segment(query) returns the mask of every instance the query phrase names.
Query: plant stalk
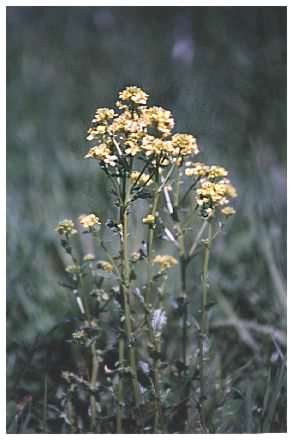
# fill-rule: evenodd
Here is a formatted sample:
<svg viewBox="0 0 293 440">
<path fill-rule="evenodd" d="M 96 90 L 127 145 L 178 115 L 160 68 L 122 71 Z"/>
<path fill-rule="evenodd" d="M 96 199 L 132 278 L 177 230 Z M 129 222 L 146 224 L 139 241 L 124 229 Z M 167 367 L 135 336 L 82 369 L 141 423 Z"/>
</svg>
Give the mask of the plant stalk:
<svg viewBox="0 0 293 440">
<path fill-rule="evenodd" d="M 184 231 L 182 227 L 180 219 L 178 210 L 180 205 L 180 174 L 179 167 L 177 167 L 175 186 L 174 209 L 174 215 L 173 217 L 176 224 L 178 238 L 179 250 L 180 275 L 181 289 L 181 296 L 183 301 L 182 308 L 183 306 L 182 327 L 182 360 L 184 367 L 184 376 L 186 373 L 186 359 L 187 337 L 187 328 L 188 308 L 187 304 L 186 283 L 186 274 L 187 266 L 188 262 L 186 256 L 185 242 Z"/>
<path fill-rule="evenodd" d="M 148 333 L 155 348 L 156 354 L 156 358 L 154 362 L 154 378 L 155 400 L 155 412 L 154 433 L 159 433 L 162 421 L 162 412 L 160 392 L 160 371 L 159 373 L 160 365 L 160 340 L 157 340 L 153 334 L 152 325 L 151 327 L 150 309 L 152 302 L 151 303 L 152 281 L 152 269 L 153 251 L 154 231 L 154 227 L 149 227 L 147 242 L 148 252 L 147 281 L 147 286 L 145 296 L 146 314 L 146 318 Z M 155 179 L 155 185 L 156 185 L 152 207 L 151 213 L 155 218 L 160 196 L 160 188 L 159 175 L 158 170 L 156 170 Z"/>
<path fill-rule="evenodd" d="M 123 409 L 123 381 L 120 375 L 118 386 L 118 405 L 116 419 L 116 428 L 117 434 L 119 434 L 123 433 L 122 419 Z M 121 334 L 119 338 L 119 348 L 118 346 L 119 353 L 119 368 L 123 369 L 124 367 L 124 353 L 125 343 L 123 335 Z"/>
<path fill-rule="evenodd" d="M 127 208 L 130 194 L 130 186 L 128 181 L 128 177 L 125 172 L 123 180 L 123 201 L 121 211 L 122 235 L 122 280 L 123 302 L 125 321 L 125 330 L 127 338 L 129 351 L 129 362 L 131 370 L 132 383 L 136 410 L 138 410 L 140 403 L 140 395 L 137 372 L 136 358 L 132 340 L 133 336 L 131 320 L 130 306 L 129 301 L 130 272 L 128 252 L 128 212 Z"/>
<path fill-rule="evenodd" d="M 205 344 L 207 340 L 208 336 L 208 326 L 207 311 L 208 287 L 208 272 L 210 252 L 212 240 L 212 225 L 211 220 L 208 223 L 208 237 L 206 241 L 205 246 L 203 265 L 203 286 L 202 293 L 201 316 L 200 346 L 200 405 L 201 421 L 204 432 L 207 433 L 208 431 L 206 416 L 206 407 L 205 403 L 206 397 L 205 369 L 206 361 L 206 351 Z"/>
</svg>

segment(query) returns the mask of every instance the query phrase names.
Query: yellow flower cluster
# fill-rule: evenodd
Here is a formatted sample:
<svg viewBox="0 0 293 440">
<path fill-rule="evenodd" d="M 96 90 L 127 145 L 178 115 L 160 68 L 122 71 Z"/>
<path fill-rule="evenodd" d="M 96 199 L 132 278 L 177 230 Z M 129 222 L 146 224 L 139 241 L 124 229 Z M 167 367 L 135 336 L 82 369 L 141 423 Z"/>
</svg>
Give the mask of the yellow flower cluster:
<svg viewBox="0 0 293 440">
<path fill-rule="evenodd" d="M 95 116 L 92 121 L 93 125 L 93 127 L 89 128 L 88 133 L 87 140 L 92 140 L 101 135 L 103 135 L 107 133 L 108 129 L 108 125 L 113 119 L 115 115 L 115 113 L 113 109 L 105 108 L 97 108 Z"/>
<path fill-rule="evenodd" d="M 112 109 L 106 108 L 97 109 L 94 119 L 92 120 L 93 126 L 88 131 L 87 140 L 97 140 L 99 144 L 90 149 L 85 158 L 97 159 L 104 166 L 110 166 L 114 167 L 118 166 L 123 155 L 134 157 L 140 155 L 147 157 L 153 156 L 157 159 L 159 157 L 165 165 L 176 159 L 176 163 L 180 166 L 185 157 L 198 153 L 198 148 L 196 140 L 192 135 L 179 133 L 172 136 L 172 131 L 175 125 L 173 117 L 170 111 L 158 106 L 146 107 L 148 96 L 141 88 L 135 86 L 131 87 L 127 87 L 119 93 L 119 99 L 116 104 L 118 108 L 118 112 Z"/>
<path fill-rule="evenodd" d="M 109 129 L 112 134 L 125 133 L 128 135 L 131 133 L 135 134 L 135 139 L 136 137 L 138 141 L 144 135 L 146 128 L 146 121 L 141 115 L 136 112 L 131 112 L 127 109 L 116 118 L 114 120 Z"/>
<path fill-rule="evenodd" d="M 174 120 L 170 111 L 158 106 L 152 106 L 154 107 L 147 108 L 143 110 L 143 117 L 147 126 L 152 126 L 153 124 L 160 133 L 164 137 L 168 137 L 175 125 Z"/>
<path fill-rule="evenodd" d="M 101 224 L 100 219 L 94 214 L 90 214 L 88 215 L 82 215 L 79 217 L 80 223 L 83 227 L 90 231 L 92 231 L 96 226 Z"/>
<path fill-rule="evenodd" d="M 163 270 L 169 269 L 177 264 L 177 260 L 172 256 L 166 255 L 157 255 L 153 260 L 153 264 L 157 264 L 156 263 L 160 265 L 160 269 Z"/>
<path fill-rule="evenodd" d="M 202 212 L 204 216 L 209 216 L 213 215 L 214 211 L 217 207 L 221 207 L 226 205 L 229 203 L 229 199 L 237 197 L 237 193 L 235 188 L 227 178 L 225 178 L 217 182 L 213 180 L 208 180 L 207 178 L 203 178 L 200 182 L 200 186 L 197 190 L 197 204 L 202 208 Z M 236 211 L 229 207 L 229 210 L 222 211 L 224 215 L 231 215 Z"/>
<path fill-rule="evenodd" d="M 110 148 L 105 144 L 100 144 L 99 146 L 95 146 L 90 149 L 89 151 L 85 156 L 85 158 L 91 158 L 99 160 L 110 166 L 115 166 L 117 161 L 117 156 L 112 154 Z"/>
<path fill-rule="evenodd" d="M 110 262 L 101 260 L 97 262 L 97 268 L 102 270 L 106 272 L 113 272 L 113 267 L 111 263 Z"/>
<path fill-rule="evenodd" d="M 223 167 L 215 165 L 211 166 L 210 167 L 208 173 L 208 178 L 211 180 L 218 178 L 226 177 L 228 174 L 227 170 Z"/>
<path fill-rule="evenodd" d="M 210 180 L 215 180 L 213 179 L 219 178 L 226 177 L 228 174 L 227 170 L 223 167 L 215 165 L 210 166 L 203 163 L 198 162 L 194 163 L 191 162 L 187 162 L 185 172 L 186 176 L 206 177 Z"/>
<path fill-rule="evenodd" d="M 162 139 L 149 135 L 148 135 L 143 138 L 142 147 L 141 145 L 142 148 L 145 152 L 146 156 L 154 155 L 155 156 L 160 156 L 165 154 L 166 155 L 172 151 L 172 145 L 170 141 L 166 141 Z"/>
<path fill-rule="evenodd" d="M 150 174 L 142 173 L 142 175 L 140 171 L 132 171 L 130 175 L 130 179 L 132 183 L 135 183 L 136 181 L 136 185 L 141 185 L 141 186 L 145 185 L 148 186 L 152 184 L 153 182 L 149 175 Z"/>
<path fill-rule="evenodd" d="M 96 111 L 95 116 L 93 120 L 93 122 L 102 123 L 108 122 L 112 120 L 114 118 L 115 114 L 114 110 L 109 108 L 98 108 Z"/>
<path fill-rule="evenodd" d="M 75 228 L 73 221 L 68 219 L 64 219 L 63 221 L 59 222 L 56 228 L 55 227 L 55 231 L 61 235 L 65 235 L 69 236 L 73 235 L 77 233 L 77 231 Z"/>
<path fill-rule="evenodd" d="M 172 136 L 172 144 L 173 150 L 172 154 L 175 156 L 188 156 L 194 154 L 198 154 L 199 152 L 198 146 L 196 140 L 193 136 L 189 134 L 184 134 L 178 133 Z"/>
<path fill-rule="evenodd" d="M 129 86 L 119 93 L 119 100 L 116 104 L 118 108 L 124 108 L 126 102 L 130 101 L 132 104 L 137 105 L 145 105 L 147 102 L 148 98 L 148 94 L 147 94 L 141 89 L 135 86 Z"/>
<path fill-rule="evenodd" d="M 202 177 L 207 176 L 209 170 L 209 166 L 199 162 L 194 163 L 190 162 L 187 162 L 186 165 L 185 171 L 185 175 L 189 177 L 193 176 Z"/>
</svg>

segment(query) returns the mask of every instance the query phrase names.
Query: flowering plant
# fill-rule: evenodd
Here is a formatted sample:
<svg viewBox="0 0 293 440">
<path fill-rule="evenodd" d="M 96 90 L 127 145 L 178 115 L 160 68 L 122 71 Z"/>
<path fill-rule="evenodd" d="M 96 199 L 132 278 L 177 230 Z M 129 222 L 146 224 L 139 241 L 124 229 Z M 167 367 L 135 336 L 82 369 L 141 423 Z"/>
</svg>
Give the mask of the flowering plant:
<svg viewBox="0 0 293 440">
<path fill-rule="evenodd" d="M 209 359 L 208 296 L 208 268 L 212 242 L 221 230 L 224 219 L 236 212 L 229 203 L 237 194 L 227 175 L 227 170 L 221 166 L 204 164 L 196 161 L 199 150 L 197 139 L 192 134 L 174 133 L 175 122 L 170 111 L 158 106 L 148 106 L 149 95 L 134 85 L 120 92 L 115 108 L 98 108 L 88 131 L 87 140 L 93 143 L 84 158 L 95 160 L 112 184 L 113 203 L 117 212 L 117 219 L 101 219 L 94 213 L 84 214 L 79 219 L 79 227 L 70 219 L 59 223 L 56 229 L 63 247 L 73 262 L 65 269 L 71 280 L 71 290 L 76 300 L 80 314 L 80 326 L 73 332 L 71 342 L 85 345 L 87 354 L 87 376 L 77 376 L 75 372 L 62 372 L 67 385 L 65 404 L 66 420 L 72 432 L 80 432 L 80 420 L 78 412 L 78 390 L 82 386 L 89 403 L 87 432 L 114 432 L 159 433 L 174 432 L 174 420 L 178 420 L 175 432 L 188 432 L 188 410 L 192 399 L 196 399 L 201 432 L 210 432 L 207 399 L 207 371 Z M 72 249 L 78 229 L 89 235 L 96 241 L 98 252 L 103 251 L 105 260 L 99 260 L 92 254 L 86 254 L 80 262 Z M 193 292 L 187 284 L 187 271 L 202 253 L 201 303 L 195 312 L 191 307 Z M 164 334 L 168 329 L 168 317 L 172 312 L 172 299 L 178 316 L 176 332 L 180 335 L 179 358 L 173 359 L 164 343 Z M 139 221 L 145 238 L 137 249 L 136 244 L 133 222 L 137 202 L 143 204 L 145 213 Z M 107 313 L 111 315 L 117 338 L 112 343 L 103 333 L 103 324 Z M 105 228 L 111 230 L 118 252 L 112 253 L 103 239 Z M 171 272 L 176 272 L 180 287 L 178 292 L 172 292 Z M 161 240 L 168 244 L 168 254 L 158 254 Z M 193 318 L 196 326 L 196 338 L 192 336 L 189 324 Z M 176 378 L 175 385 L 170 385 L 170 378 Z M 109 351 L 113 354 L 111 362 L 108 358 Z"/>
</svg>

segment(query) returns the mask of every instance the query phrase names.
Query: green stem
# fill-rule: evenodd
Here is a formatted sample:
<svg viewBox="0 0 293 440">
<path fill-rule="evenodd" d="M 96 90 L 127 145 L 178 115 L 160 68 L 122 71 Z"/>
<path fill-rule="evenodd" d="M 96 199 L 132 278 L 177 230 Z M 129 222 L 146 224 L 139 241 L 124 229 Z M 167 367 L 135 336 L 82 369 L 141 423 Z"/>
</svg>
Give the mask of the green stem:
<svg viewBox="0 0 293 440">
<path fill-rule="evenodd" d="M 212 240 L 212 225 L 211 220 L 208 225 L 208 236 L 207 241 L 205 245 L 204 259 L 203 268 L 203 298 L 202 317 L 203 319 L 202 324 L 202 330 L 205 335 L 208 336 L 208 325 L 206 309 L 208 296 L 208 271 L 210 252 Z"/>
<path fill-rule="evenodd" d="M 118 386 L 118 406 L 116 420 L 116 428 L 117 434 L 119 434 L 123 433 L 122 421 L 123 405 L 123 381 L 121 376 L 120 375 Z M 124 365 L 124 352 L 125 344 L 123 335 L 121 334 L 119 338 L 119 348 L 118 346 L 119 354 L 119 366 L 123 371 Z"/>
<path fill-rule="evenodd" d="M 148 249 L 147 281 L 147 286 L 145 294 L 145 299 L 146 319 L 148 331 L 149 336 L 155 349 L 156 355 L 157 356 L 154 362 L 154 378 L 155 400 L 155 415 L 154 432 L 157 433 L 159 432 L 162 419 L 162 412 L 160 392 L 160 375 L 159 371 L 160 365 L 160 342 L 154 337 L 152 329 L 150 315 L 150 311 L 152 307 L 152 301 L 151 295 L 153 282 L 152 279 L 152 271 L 153 251 L 154 231 L 154 227 L 150 226 L 148 233 L 147 243 Z M 157 210 L 160 196 L 160 188 L 159 175 L 158 170 L 156 170 L 155 181 L 155 190 L 151 213 L 155 218 Z"/>
<path fill-rule="evenodd" d="M 127 336 L 129 352 L 129 362 L 131 369 L 132 384 L 136 408 L 138 410 L 140 403 L 140 395 L 136 361 L 135 350 L 132 344 L 133 334 L 132 329 L 130 308 L 129 299 L 130 276 L 130 272 L 128 252 L 128 212 L 127 208 L 130 194 L 130 188 L 126 172 L 123 179 L 123 202 L 121 215 L 122 231 L 123 229 L 122 240 L 122 280 L 123 302 L 125 318 L 125 331 Z"/>
<path fill-rule="evenodd" d="M 183 230 L 178 212 L 180 203 L 180 171 L 178 166 L 177 168 L 175 186 L 174 209 L 174 215 L 173 217 L 176 224 L 179 248 L 180 275 L 181 289 L 181 297 L 183 301 L 182 333 L 182 362 L 186 368 L 186 358 L 187 336 L 187 326 L 188 308 L 187 304 L 186 283 L 186 278 L 187 262 L 185 244 L 184 230 Z M 186 374 L 186 370 L 184 367 L 184 374 Z"/>
<path fill-rule="evenodd" d="M 148 309 L 149 307 L 150 299 L 152 287 L 152 268 L 153 252 L 154 230 L 154 224 L 149 227 L 147 242 L 148 254 L 148 258 L 147 281 L 147 286 L 145 298 L 145 302 Z M 160 192 L 158 191 L 159 179 L 159 175 L 157 171 L 156 176 L 156 185 L 151 214 L 152 216 L 156 217 L 156 214 L 158 206 L 160 196 Z"/>
<path fill-rule="evenodd" d="M 206 416 L 206 407 L 205 403 L 206 397 L 205 369 L 206 361 L 206 354 L 205 343 L 208 337 L 208 326 L 207 311 L 208 289 L 208 272 L 210 252 L 212 240 L 212 224 L 210 220 L 208 223 L 208 237 L 205 243 L 205 247 L 203 265 L 203 287 L 202 294 L 201 315 L 200 350 L 200 397 L 201 419 L 202 426 L 205 433 L 208 432 Z"/>
</svg>

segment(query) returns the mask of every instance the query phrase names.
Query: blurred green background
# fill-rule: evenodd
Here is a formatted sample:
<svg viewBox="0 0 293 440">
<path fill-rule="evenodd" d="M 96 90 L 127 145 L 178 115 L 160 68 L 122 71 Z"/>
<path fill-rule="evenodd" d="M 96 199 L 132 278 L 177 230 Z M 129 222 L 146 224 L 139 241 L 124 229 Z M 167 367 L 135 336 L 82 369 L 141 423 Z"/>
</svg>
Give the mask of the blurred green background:
<svg viewBox="0 0 293 440">
<path fill-rule="evenodd" d="M 151 97 L 151 103 L 170 109 L 173 113 L 178 131 L 189 132 L 197 136 L 201 151 L 199 160 L 223 165 L 229 169 L 232 181 L 238 189 L 237 214 L 229 223 L 213 249 L 211 281 L 223 295 L 236 317 L 263 326 L 268 332 L 255 332 L 255 338 L 261 337 L 263 350 L 257 364 L 260 372 L 260 392 L 255 384 L 255 367 L 245 379 L 244 387 L 251 382 L 256 406 L 263 395 L 268 368 L 285 350 L 285 341 L 277 343 L 273 331 L 286 331 L 286 281 L 286 7 L 7 7 L 7 367 L 8 400 L 15 401 L 27 392 L 27 371 L 20 373 L 37 341 L 70 314 L 73 306 L 67 292 L 58 285 L 64 271 L 64 257 L 54 230 L 58 221 L 66 217 L 76 219 L 79 214 L 98 208 L 101 218 L 107 218 L 112 209 L 103 173 L 96 173 L 96 165 L 82 159 L 88 147 L 85 140 L 87 129 L 96 107 L 112 106 L 119 90 L 128 85 L 141 86 Z M 227 365 L 237 365 L 250 359 L 255 360 L 255 355 L 239 329 L 221 342 L 221 349 L 226 355 Z M 216 315 L 219 327 L 227 317 L 226 301 Z M 51 356 L 58 358 L 58 336 L 53 337 Z M 274 430 L 285 430 L 284 421 L 280 415 Z M 245 427 L 239 425 L 237 430 L 254 429 Z"/>
</svg>

